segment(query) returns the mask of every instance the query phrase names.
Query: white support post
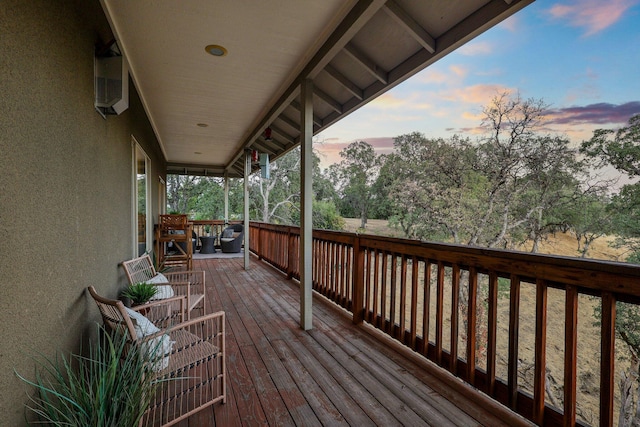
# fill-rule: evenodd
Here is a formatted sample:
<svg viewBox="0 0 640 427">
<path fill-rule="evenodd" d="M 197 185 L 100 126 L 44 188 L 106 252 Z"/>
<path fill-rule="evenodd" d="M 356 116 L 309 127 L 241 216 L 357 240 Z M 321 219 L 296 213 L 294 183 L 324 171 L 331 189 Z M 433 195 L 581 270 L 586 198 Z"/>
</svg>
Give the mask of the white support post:
<svg viewBox="0 0 640 427">
<path fill-rule="evenodd" d="M 244 183 L 244 267 L 246 271 L 249 267 L 249 221 L 249 178 L 251 171 L 251 151 L 247 150 L 245 152 L 245 160 Z"/>
<path fill-rule="evenodd" d="M 308 79 L 301 83 L 301 134 L 300 138 L 301 148 L 301 213 L 300 236 L 300 298 L 300 325 L 302 329 L 309 331 L 312 327 L 312 240 L 313 236 L 312 213 L 312 172 L 313 168 L 312 151 L 313 123 L 313 106 L 312 102 L 313 92 L 313 82 Z"/>
<path fill-rule="evenodd" d="M 224 180 L 224 219 L 225 225 L 228 223 L 229 219 L 229 178 L 228 173 L 229 172 L 225 171 Z"/>
</svg>

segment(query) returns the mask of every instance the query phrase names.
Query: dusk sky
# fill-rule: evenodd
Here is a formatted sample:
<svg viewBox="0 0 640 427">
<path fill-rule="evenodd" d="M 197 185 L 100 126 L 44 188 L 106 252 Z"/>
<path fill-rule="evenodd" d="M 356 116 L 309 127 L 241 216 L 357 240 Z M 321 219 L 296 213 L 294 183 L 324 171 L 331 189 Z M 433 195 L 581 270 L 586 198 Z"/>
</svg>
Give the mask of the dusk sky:
<svg viewBox="0 0 640 427">
<path fill-rule="evenodd" d="M 494 96 L 504 91 L 519 92 L 522 98 L 542 99 L 550 105 L 548 131 L 564 135 L 577 144 L 591 137 L 593 130 L 599 128 L 618 128 L 626 124 L 631 116 L 640 112 L 640 0 L 538 0 L 510 18 L 434 64 L 318 135 L 316 140 L 325 142 L 317 147 L 323 154 L 323 165 L 340 162 L 339 151 L 353 141 L 364 140 L 373 145 L 379 153 L 389 153 L 393 146 L 393 137 L 416 131 L 431 137 L 448 137 L 457 134 L 477 139 L 482 109 Z"/>
</svg>

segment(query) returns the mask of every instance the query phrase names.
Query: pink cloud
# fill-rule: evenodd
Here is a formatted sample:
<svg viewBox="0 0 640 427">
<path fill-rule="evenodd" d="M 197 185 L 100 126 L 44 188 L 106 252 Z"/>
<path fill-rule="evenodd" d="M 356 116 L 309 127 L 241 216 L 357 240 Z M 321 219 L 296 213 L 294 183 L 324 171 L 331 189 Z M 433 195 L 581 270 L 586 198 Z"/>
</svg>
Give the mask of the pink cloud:
<svg viewBox="0 0 640 427">
<path fill-rule="evenodd" d="M 368 138 L 359 138 L 353 141 L 328 143 L 314 144 L 314 148 L 319 153 L 321 161 L 321 166 L 324 167 L 334 163 L 338 163 L 342 160 L 339 154 L 342 150 L 355 141 L 364 141 L 371 145 L 377 154 L 388 154 L 393 151 L 394 143 L 394 137 L 370 137 Z M 335 140 L 336 138 L 331 138 Z"/>
<path fill-rule="evenodd" d="M 603 103 L 549 110 L 546 114 L 547 123 L 551 125 L 557 124 L 568 125 L 578 125 L 589 124 L 594 125 L 623 124 L 627 123 L 630 117 L 640 113 L 640 101 L 634 101 L 618 105 L 607 103 Z"/>
<path fill-rule="evenodd" d="M 498 94 L 505 92 L 516 92 L 501 85 L 495 84 L 481 84 L 466 87 L 454 90 L 442 97 L 451 101 L 472 104 L 486 105 Z"/>
<path fill-rule="evenodd" d="M 585 28 L 586 31 L 585 36 L 590 36 L 599 32 L 613 25 L 623 16 L 624 12 L 638 2 L 638 0 L 611 0 L 607 1 L 597 0 L 584 0 L 580 1 L 574 0 L 567 3 L 555 5 L 548 10 L 549 15 L 554 19 L 568 21 L 571 26 Z"/>
</svg>

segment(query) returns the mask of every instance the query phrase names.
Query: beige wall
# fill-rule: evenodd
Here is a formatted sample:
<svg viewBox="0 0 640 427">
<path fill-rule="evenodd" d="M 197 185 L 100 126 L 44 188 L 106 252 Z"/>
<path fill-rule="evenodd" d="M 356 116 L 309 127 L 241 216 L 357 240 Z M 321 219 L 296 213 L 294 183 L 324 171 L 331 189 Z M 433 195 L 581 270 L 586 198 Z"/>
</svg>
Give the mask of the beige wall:
<svg viewBox="0 0 640 427">
<path fill-rule="evenodd" d="M 166 165 L 132 83 L 129 109 L 119 116 L 110 116 L 105 120 L 94 111 L 93 56 L 95 42 L 110 35 L 98 0 L 71 1 L 2 0 L 0 7 L 0 273 L 0 426 L 24 425 L 24 406 L 29 388 L 16 378 L 14 369 L 28 377 L 34 373 L 30 356 L 39 353 L 52 357 L 57 350 L 77 350 L 80 341 L 99 319 L 96 307 L 83 290 L 93 284 L 104 295 L 115 296 L 125 280 L 119 263 L 132 256 L 132 134 L 150 156 L 153 169 L 151 174 L 154 217 L 157 213 L 158 177 Z"/>
</svg>

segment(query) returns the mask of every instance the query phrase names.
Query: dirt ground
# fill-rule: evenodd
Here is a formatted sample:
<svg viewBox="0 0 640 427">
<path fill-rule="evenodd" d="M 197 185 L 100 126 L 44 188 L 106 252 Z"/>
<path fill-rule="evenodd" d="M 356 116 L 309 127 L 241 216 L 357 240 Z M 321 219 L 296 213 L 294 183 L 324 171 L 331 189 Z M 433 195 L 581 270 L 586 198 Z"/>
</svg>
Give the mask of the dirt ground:
<svg viewBox="0 0 640 427">
<path fill-rule="evenodd" d="M 600 304 L 598 299 L 582 295 L 579 300 L 578 327 L 578 376 L 577 381 L 578 393 L 578 418 L 589 424 L 597 424 L 599 415 L 599 374 L 600 352 L 600 332 L 594 310 Z M 565 300 L 563 291 L 549 288 L 548 299 L 547 348 L 546 352 L 549 387 L 552 395 L 547 394 L 547 402 L 562 408 Z M 519 367 L 519 386 L 532 393 L 533 389 L 532 383 L 535 358 L 535 321 L 535 285 L 523 283 L 521 291 L 520 318 Z M 542 243 L 540 253 L 570 256 L 579 256 L 576 237 L 568 233 L 559 233 Z M 617 261 L 623 261 L 626 250 L 610 247 L 613 237 L 602 237 L 593 242 L 588 254 L 588 258 Z M 401 233 L 389 227 L 387 220 L 369 220 L 365 233 L 395 237 L 401 237 Z M 497 351 L 497 374 L 506 379 L 508 347 L 508 340 L 499 340 Z M 507 308 L 498 310 L 498 337 L 508 337 L 508 303 L 499 305 Z M 617 340 L 616 345 L 617 360 L 616 371 L 620 371 L 628 365 L 624 344 Z M 360 219 L 346 219 L 347 231 L 359 231 Z M 518 248 L 523 251 L 529 251 L 531 246 Z M 434 331 L 429 331 L 430 339 L 433 340 Z M 445 301 L 451 301 L 445 290 Z M 500 298 L 508 298 L 508 291 Z M 450 307 L 446 307 L 445 313 L 450 312 Z M 464 344 L 461 340 L 459 347 L 464 348 Z M 617 411 L 614 419 L 617 425 Z M 430 311 L 435 312 L 435 305 Z M 443 345 L 448 349 L 448 342 Z"/>
</svg>

